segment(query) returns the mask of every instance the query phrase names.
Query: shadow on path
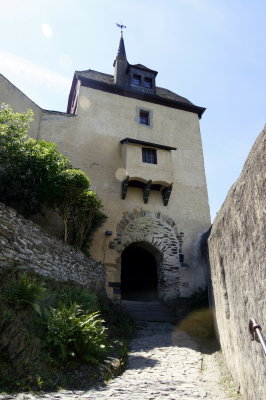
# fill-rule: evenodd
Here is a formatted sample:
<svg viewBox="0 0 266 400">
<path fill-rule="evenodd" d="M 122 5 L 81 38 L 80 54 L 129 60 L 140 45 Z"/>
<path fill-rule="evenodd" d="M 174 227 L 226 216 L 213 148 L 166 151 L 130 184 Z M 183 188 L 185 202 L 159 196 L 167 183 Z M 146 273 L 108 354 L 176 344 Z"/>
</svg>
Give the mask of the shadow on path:
<svg viewBox="0 0 266 400">
<path fill-rule="evenodd" d="M 128 370 L 135 369 L 141 369 L 153 367 L 158 363 L 158 361 L 154 359 L 146 358 L 148 357 L 130 355 L 130 363 L 127 368 Z"/>
<path fill-rule="evenodd" d="M 150 350 L 156 347 L 157 348 L 161 346 L 165 347 L 174 346 L 192 349 L 201 353 L 208 354 L 214 353 L 220 349 L 220 346 L 216 338 L 211 335 L 211 337 L 205 337 L 205 333 L 204 329 L 189 324 L 189 326 L 183 325 L 181 320 L 181 323 L 173 324 L 157 322 L 139 322 L 137 325 L 137 332 L 136 336 L 137 342 L 137 348 L 133 339 L 130 347 L 131 351 L 140 351 L 144 346 L 146 350 Z M 149 336 L 154 339 L 149 340 Z M 139 339 L 143 338 L 143 340 Z"/>
</svg>

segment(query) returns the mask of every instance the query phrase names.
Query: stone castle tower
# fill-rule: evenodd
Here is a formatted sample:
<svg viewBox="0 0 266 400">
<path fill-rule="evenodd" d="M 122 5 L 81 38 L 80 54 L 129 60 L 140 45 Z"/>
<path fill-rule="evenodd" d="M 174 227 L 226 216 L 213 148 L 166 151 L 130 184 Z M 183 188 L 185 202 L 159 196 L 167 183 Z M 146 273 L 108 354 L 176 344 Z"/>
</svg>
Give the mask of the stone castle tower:
<svg viewBox="0 0 266 400">
<path fill-rule="evenodd" d="M 42 110 L 2 76 L 0 82 L 1 100 L 11 104 L 18 112 L 30 107 L 35 111 L 35 124 L 30 133 L 33 137 L 56 142 L 60 151 L 67 155 L 75 166 L 85 171 L 91 179 L 93 188 L 101 199 L 108 219 L 104 226 L 96 232 L 91 250 L 91 256 L 105 265 L 107 294 L 113 299 L 153 300 L 157 297 L 165 301 L 188 296 L 205 283 L 203 267 L 198 263 L 198 244 L 200 235 L 210 227 L 210 218 L 199 122 L 205 109 L 166 89 L 156 86 L 157 72 L 139 64 L 130 64 L 127 60 L 123 36 L 121 35 L 118 51 L 114 64 L 114 76 L 91 70 L 75 72 L 69 97 L 67 113 Z"/>
</svg>

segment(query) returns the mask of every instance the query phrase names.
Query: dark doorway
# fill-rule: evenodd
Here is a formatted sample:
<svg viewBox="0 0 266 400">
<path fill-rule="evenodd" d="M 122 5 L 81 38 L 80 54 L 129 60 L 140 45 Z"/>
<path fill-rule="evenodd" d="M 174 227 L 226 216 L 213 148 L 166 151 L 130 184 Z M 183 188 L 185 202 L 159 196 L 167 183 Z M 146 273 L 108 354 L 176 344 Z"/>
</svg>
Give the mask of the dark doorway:
<svg viewBox="0 0 266 400">
<path fill-rule="evenodd" d="M 122 299 L 130 300 L 149 301 L 155 300 L 157 297 L 157 285 L 158 281 L 157 276 L 157 263 L 155 258 L 148 249 L 139 244 L 132 244 L 125 249 L 122 254 L 121 284 L 121 293 Z"/>
</svg>

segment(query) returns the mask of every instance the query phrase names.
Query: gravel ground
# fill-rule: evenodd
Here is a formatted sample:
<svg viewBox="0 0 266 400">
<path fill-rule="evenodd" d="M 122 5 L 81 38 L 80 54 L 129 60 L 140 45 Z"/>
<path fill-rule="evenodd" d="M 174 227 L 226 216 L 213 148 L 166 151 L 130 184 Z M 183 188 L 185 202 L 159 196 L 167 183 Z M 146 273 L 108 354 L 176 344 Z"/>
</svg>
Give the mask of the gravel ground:
<svg viewBox="0 0 266 400">
<path fill-rule="evenodd" d="M 62 391 L 51 393 L 43 393 L 38 395 L 29 393 L 21 393 L 14 395 L 8 395 L 0 394 L 0 400 L 25 400 L 42 399 L 46 400 L 79 399 L 89 400 L 98 399 L 103 400 L 107 399 L 128 400 L 192 400 L 196 399 L 219 400 L 229 400 L 240 397 L 233 397 L 226 393 L 220 382 L 221 376 L 216 354 L 202 354 L 199 349 L 199 345 L 185 333 L 177 329 L 172 324 L 147 322 L 140 324 L 137 336 L 131 342 L 127 368 L 123 374 L 105 385 L 86 391 Z"/>
</svg>

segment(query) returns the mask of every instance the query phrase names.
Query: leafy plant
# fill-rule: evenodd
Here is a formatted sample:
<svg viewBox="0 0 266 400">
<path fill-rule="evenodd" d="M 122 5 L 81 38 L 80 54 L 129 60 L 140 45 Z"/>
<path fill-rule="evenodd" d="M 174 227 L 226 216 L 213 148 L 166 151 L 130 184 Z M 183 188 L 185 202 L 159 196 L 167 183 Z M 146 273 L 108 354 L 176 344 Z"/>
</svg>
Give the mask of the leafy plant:
<svg viewBox="0 0 266 400">
<path fill-rule="evenodd" d="M 69 307 L 62 303 L 59 303 L 56 309 L 52 308 L 46 313 L 47 325 L 46 342 L 54 358 L 58 358 L 63 361 L 78 359 L 82 359 L 93 364 L 97 364 L 99 360 L 104 358 L 107 350 L 106 329 L 103 325 L 104 321 L 100 318 L 100 314 L 97 312 L 89 314 L 85 314 L 80 306 L 74 303 Z"/>
<path fill-rule="evenodd" d="M 78 200 L 81 195 L 86 191 L 90 184 L 89 180 L 85 173 L 77 169 L 67 169 L 60 172 L 55 178 L 53 183 L 54 185 L 54 197 L 53 202 L 57 207 L 60 216 L 62 217 L 64 225 L 64 241 L 67 242 L 69 233 L 68 232 L 69 221 L 71 221 L 71 217 L 74 212 L 78 208 Z"/>
<path fill-rule="evenodd" d="M 3 288 L 3 292 L 2 294 L 5 301 L 11 304 L 16 308 L 20 308 L 24 306 L 31 306 L 36 312 L 40 313 L 40 303 L 44 298 L 46 294 L 46 288 L 45 283 L 33 276 L 25 272 L 20 273 L 16 273 L 12 274 L 7 286 Z"/>
<path fill-rule="evenodd" d="M 88 245 L 93 232 L 104 223 L 107 218 L 101 211 L 102 205 L 100 200 L 92 190 L 87 189 L 80 193 L 74 205 L 71 228 L 71 244 L 78 248 L 83 248 Z"/>
<path fill-rule="evenodd" d="M 1 334 L 0 353 L 0 386 L 2 391 L 49 390 L 55 390 L 63 387 L 70 390 L 87 388 L 94 384 L 119 374 L 123 371 L 126 362 L 127 348 L 127 342 L 125 338 L 132 336 L 133 322 L 119 307 L 114 305 L 106 298 L 99 299 L 97 295 L 86 288 L 73 282 L 59 282 L 52 279 L 43 277 L 29 271 L 20 271 L 14 264 L 14 268 L 0 270 L 0 330 Z M 38 304 L 41 313 L 36 313 L 33 304 Z M 119 358 L 120 363 L 113 363 L 112 358 Z M 101 314 L 96 310 L 101 310 Z"/>
<path fill-rule="evenodd" d="M 29 138 L 27 134 L 30 123 L 33 119 L 33 113 L 30 109 L 25 113 L 15 113 L 7 104 L 1 104 L 0 109 L 0 200 L 14 208 L 27 217 L 35 213 L 40 212 L 43 206 L 52 209 L 62 218 L 64 226 L 63 240 L 79 248 L 86 248 L 94 231 L 105 222 L 106 217 L 101 211 L 102 205 L 96 194 L 90 188 L 90 180 L 83 171 L 73 168 L 69 159 L 61 154 L 56 148 L 56 144 Z"/>
<path fill-rule="evenodd" d="M 109 336 L 113 338 L 128 339 L 132 338 L 135 332 L 135 325 L 133 319 L 129 315 L 119 304 L 115 304 L 105 297 L 100 298 L 102 314 L 104 319 L 108 325 L 109 329 Z"/>
<path fill-rule="evenodd" d="M 25 113 L 15 113 L 8 105 L 2 104 L 0 107 L 0 177 L 1 181 L 0 196 L 1 200 L 14 207 L 24 214 L 31 214 L 40 210 L 42 204 L 48 203 L 53 189 L 52 183 L 55 177 L 60 171 L 71 167 L 69 160 L 58 152 L 54 143 L 48 143 L 42 140 L 38 141 L 29 138 L 27 134 L 30 122 L 33 120 L 33 113 L 30 109 Z"/>
<path fill-rule="evenodd" d="M 97 297 L 97 295 L 87 288 L 82 287 L 76 284 L 71 284 L 59 284 L 57 288 L 57 298 L 58 302 L 64 304 L 68 307 L 70 307 L 74 304 L 78 304 L 86 314 L 96 312 L 99 308 L 99 303 Z"/>
</svg>

